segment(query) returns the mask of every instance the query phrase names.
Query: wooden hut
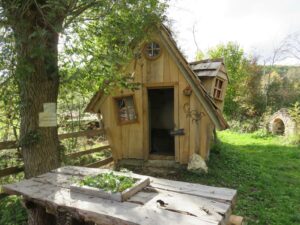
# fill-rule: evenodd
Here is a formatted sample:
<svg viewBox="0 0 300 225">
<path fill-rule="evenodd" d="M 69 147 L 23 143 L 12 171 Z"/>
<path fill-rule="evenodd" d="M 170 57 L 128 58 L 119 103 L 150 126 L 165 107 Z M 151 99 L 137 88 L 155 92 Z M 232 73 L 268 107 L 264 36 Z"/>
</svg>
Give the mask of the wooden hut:
<svg viewBox="0 0 300 225">
<path fill-rule="evenodd" d="M 187 164 L 191 155 L 198 154 L 204 159 L 208 159 L 214 129 L 224 130 L 229 126 L 222 115 L 222 110 L 228 78 L 222 60 L 209 60 L 196 62 L 189 64 L 178 49 L 169 30 L 161 24 L 152 34 L 150 40 L 142 44 L 140 57 L 134 60 L 129 66 L 128 72 L 133 73 L 133 81 L 141 84 L 138 90 L 133 91 L 126 89 L 121 90 L 117 89 L 107 95 L 101 90 L 95 94 L 86 108 L 86 112 L 101 114 L 113 155 L 115 161 L 126 159 L 138 159 L 145 161 L 152 159 L 164 159 L 173 160 L 182 164 Z"/>
</svg>

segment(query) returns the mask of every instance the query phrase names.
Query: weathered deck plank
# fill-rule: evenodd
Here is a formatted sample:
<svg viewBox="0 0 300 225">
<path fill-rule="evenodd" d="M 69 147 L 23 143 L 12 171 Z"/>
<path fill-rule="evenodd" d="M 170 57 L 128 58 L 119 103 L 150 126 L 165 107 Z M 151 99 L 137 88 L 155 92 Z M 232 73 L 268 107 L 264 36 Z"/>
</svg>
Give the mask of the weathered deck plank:
<svg viewBox="0 0 300 225">
<path fill-rule="evenodd" d="M 209 197 L 200 196 L 197 192 L 198 186 L 174 181 L 175 183 L 163 179 L 151 178 L 151 186 L 136 194 L 125 202 L 120 202 L 108 200 L 83 194 L 70 192 L 70 184 L 83 176 L 106 172 L 108 170 L 102 169 L 95 169 L 79 167 L 64 167 L 31 179 L 22 181 L 18 183 L 3 186 L 5 193 L 23 195 L 28 199 L 44 206 L 51 212 L 55 213 L 58 207 L 63 207 L 71 213 L 76 218 L 80 217 L 87 221 L 91 221 L 103 224 L 137 224 L 158 225 L 162 224 L 209 225 L 227 224 L 226 223 L 231 212 L 231 204 L 230 193 L 234 199 L 236 193 L 232 190 L 228 189 L 221 189 L 200 185 L 199 188 L 200 195 L 205 195 Z M 211 188 L 214 192 L 205 190 L 206 187 Z M 217 197 L 222 199 L 220 201 L 212 200 Z M 142 176 L 134 174 L 135 178 Z M 223 198 L 220 194 L 223 193 Z M 171 185 L 177 185 L 176 187 Z"/>
<path fill-rule="evenodd" d="M 170 180 L 150 177 L 151 181 L 151 187 L 182 193 L 184 193 L 196 196 L 212 199 L 217 201 L 230 203 L 234 204 L 236 199 L 237 191 L 232 189 L 215 187 L 205 185 L 190 183 L 183 182 Z M 57 173 L 77 175 L 83 176 L 95 174 L 105 171 L 105 170 L 96 168 L 92 169 L 80 167 L 75 167 L 66 167 L 60 168 L 55 171 Z"/>
<path fill-rule="evenodd" d="M 185 204 L 178 204 L 178 202 L 187 202 L 189 206 L 195 207 L 195 209 L 200 209 L 198 213 L 202 213 L 204 215 L 209 214 L 222 215 L 226 215 L 231 212 L 231 208 L 230 204 L 219 202 L 213 200 L 200 197 L 196 197 L 192 195 L 182 193 L 167 191 L 162 190 L 153 188 L 147 188 L 146 190 L 138 193 L 129 199 L 128 202 L 134 202 L 138 204 L 146 205 L 150 201 L 155 202 L 158 200 L 162 200 L 166 202 L 169 206 L 174 203 L 173 207 L 175 207 L 176 209 L 184 211 L 183 206 L 185 207 Z M 71 184 L 81 177 L 77 176 L 67 175 L 63 174 L 47 173 L 46 174 L 30 179 L 38 183 L 49 184 L 64 188 L 69 188 Z M 143 177 L 142 175 L 137 177 Z M 176 207 L 181 207 L 177 209 Z"/>
</svg>

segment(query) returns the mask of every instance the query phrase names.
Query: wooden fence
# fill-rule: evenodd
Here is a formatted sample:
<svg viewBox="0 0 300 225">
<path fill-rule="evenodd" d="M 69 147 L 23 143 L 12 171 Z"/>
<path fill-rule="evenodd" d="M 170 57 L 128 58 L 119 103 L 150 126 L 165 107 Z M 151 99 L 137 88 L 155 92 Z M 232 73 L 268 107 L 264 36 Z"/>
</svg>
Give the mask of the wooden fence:
<svg viewBox="0 0 300 225">
<path fill-rule="evenodd" d="M 92 137 L 100 135 L 104 135 L 104 130 L 102 129 L 97 129 L 93 130 L 89 130 L 70 133 L 63 134 L 59 134 L 59 140 L 62 140 L 70 138 L 81 137 L 85 136 L 88 137 Z M 74 159 L 85 155 L 103 151 L 104 150 L 110 149 L 110 145 L 105 145 L 103 146 L 94 148 L 82 151 L 71 153 L 66 155 L 67 159 Z M 7 176 L 16 174 L 20 172 L 24 171 L 24 169 L 22 165 L 20 166 L 16 166 L 7 168 L 0 170 L 0 178 Z M 16 149 L 19 147 L 17 142 L 15 141 L 8 141 L 4 142 L 0 142 L 0 151 L 12 149 Z M 112 157 L 109 157 L 99 161 L 85 165 L 81 165 L 83 166 L 90 167 L 99 167 L 107 164 L 113 161 Z"/>
</svg>

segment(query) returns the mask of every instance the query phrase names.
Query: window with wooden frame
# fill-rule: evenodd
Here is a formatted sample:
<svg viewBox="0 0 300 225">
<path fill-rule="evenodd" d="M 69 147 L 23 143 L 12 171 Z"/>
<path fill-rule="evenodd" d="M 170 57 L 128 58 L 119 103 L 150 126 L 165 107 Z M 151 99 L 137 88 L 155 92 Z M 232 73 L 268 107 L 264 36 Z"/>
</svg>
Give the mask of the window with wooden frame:
<svg viewBox="0 0 300 225">
<path fill-rule="evenodd" d="M 222 100 L 222 90 L 224 82 L 223 80 L 216 78 L 215 86 L 214 89 L 213 96 L 215 99 Z"/>
<path fill-rule="evenodd" d="M 146 58 L 150 59 L 154 60 L 152 59 L 157 59 L 161 54 L 161 48 L 159 44 L 159 43 L 152 41 L 154 42 L 150 42 L 145 45 L 144 50 L 144 56 L 145 54 Z"/>
<path fill-rule="evenodd" d="M 132 123 L 137 122 L 137 115 L 135 103 L 133 95 L 129 95 L 131 96 L 125 96 L 113 98 L 115 99 L 115 101 L 117 112 L 117 118 L 119 123 L 122 124 Z"/>
</svg>

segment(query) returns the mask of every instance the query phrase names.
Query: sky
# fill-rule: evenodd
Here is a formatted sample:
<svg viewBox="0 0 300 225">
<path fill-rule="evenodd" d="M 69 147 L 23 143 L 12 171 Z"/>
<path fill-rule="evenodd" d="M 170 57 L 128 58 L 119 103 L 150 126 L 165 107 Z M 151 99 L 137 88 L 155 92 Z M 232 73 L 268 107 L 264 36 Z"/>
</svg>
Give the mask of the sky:
<svg viewBox="0 0 300 225">
<path fill-rule="evenodd" d="M 259 56 L 261 63 L 271 57 L 275 49 L 286 36 L 300 31 L 300 0 L 169 0 L 170 7 L 167 12 L 168 19 L 171 21 L 171 27 L 178 45 L 189 61 L 193 61 L 196 54 L 196 45 L 194 40 L 194 36 L 201 51 L 205 52 L 209 49 L 221 43 L 226 43 L 230 41 L 237 42 L 245 51 L 249 55 Z M 300 64 L 300 62 L 292 59 L 287 59 L 277 64 Z"/>
</svg>

